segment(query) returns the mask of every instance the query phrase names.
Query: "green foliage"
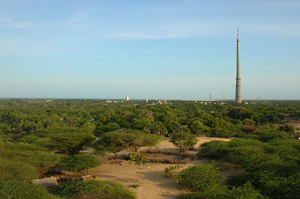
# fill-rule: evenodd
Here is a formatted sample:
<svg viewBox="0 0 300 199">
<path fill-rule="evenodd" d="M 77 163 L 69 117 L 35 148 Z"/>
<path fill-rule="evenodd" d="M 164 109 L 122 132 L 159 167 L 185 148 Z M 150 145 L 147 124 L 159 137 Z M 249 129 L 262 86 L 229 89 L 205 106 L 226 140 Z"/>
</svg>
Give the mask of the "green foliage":
<svg viewBox="0 0 300 199">
<path fill-rule="evenodd" d="M 153 146 L 157 144 L 160 139 L 160 137 L 155 135 L 143 133 L 143 132 L 136 130 L 127 130 L 129 131 L 117 132 L 110 132 L 103 134 L 99 140 L 95 143 L 95 147 L 98 152 L 102 151 L 115 153 L 116 157 L 118 152 L 124 149 L 133 150 L 133 148 L 136 152 L 140 147 L 145 146 Z"/>
<path fill-rule="evenodd" d="M 47 189 L 39 185 L 28 184 L 28 183 L 13 180 L 11 181 L 7 181 L 3 183 L 0 184 L 0 195 L 1 199 L 59 199 L 59 197 L 50 194 L 47 190 Z"/>
<path fill-rule="evenodd" d="M 76 171 L 86 170 L 95 167 L 99 166 L 102 163 L 95 157 L 90 155 L 78 154 L 76 155 L 63 157 L 60 162 L 59 165 L 65 170 L 78 172 Z"/>
<path fill-rule="evenodd" d="M 160 139 L 160 137 L 155 135 L 143 133 L 143 132 L 135 130 L 130 130 L 125 132 L 124 133 L 124 139 L 126 142 L 126 148 L 129 149 L 135 149 L 135 150 L 143 146 L 155 146 L 158 142 Z"/>
<path fill-rule="evenodd" d="M 225 186 L 215 186 L 211 187 L 203 192 L 197 192 L 189 194 L 183 194 L 178 196 L 177 199 L 245 199 L 262 199 L 266 198 L 262 195 L 256 190 L 254 188 L 249 182 L 241 187 L 235 188 L 234 186 L 231 190 Z"/>
<path fill-rule="evenodd" d="M 134 193 L 128 190 L 122 185 L 118 183 L 107 181 L 103 181 L 89 180 L 87 181 L 75 181 L 67 183 L 61 185 L 59 189 L 58 194 L 64 197 L 71 199 L 126 199 L 135 199 L 136 197 Z"/>
<path fill-rule="evenodd" d="M 102 132 L 105 132 L 103 133 L 113 131 L 117 130 L 121 128 L 119 124 L 115 123 L 109 123 L 105 125 L 104 124 L 102 128 Z"/>
<path fill-rule="evenodd" d="M 45 149 L 35 145 L 19 143 L 4 143 L 0 144 L 0 156 L 1 158 L 9 160 L 13 162 L 20 163 L 29 164 L 31 165 L 37 170 L 41 173 L 46 172 L 49 168 L 53 166 L 57 163 L 59 159 L 59 155 L 53 154 L 48 151 Z M 35 174 L 33 175 L 36 175 L 36 171 Z"/>
<path fill-rule="evenodd" d="M 295 130 L 293 126 L 289 125 L 282 125 L 284 126 L 279 126 L 278 130 L 281 131 L 283 131 L 289 133 L 291 135 L 293 135 L 295 132 Z"/>
<path fill-rule="evenodd" d="M 134 184 L 132 185 L 127 186 L 129 187 L 136 188 L 140 187 L 140 185 L 138 184 Z"/>
<path fill-rule="evenodd" d="M 0 158 L 0 183 L 2 183 L 9 180 L 16 180 L 20 181 L 29 182 L 33 179 L 37 178 L 38 177 L 38 173 L 36 168 L 33 166 L 25 162 L 10 160 L 8 160 Z"/>
<path fill-rule="evenodd" d="M 244 120 L 245 119 L 251 119 L 252 114 L 250 113 L 252 112 L 244 107 L 234 107 L 230 109 L 228 113 L 228 116 L 234 119 Z"/>
<path fill-rule="evenodd" d="M 258 139 L 263 142 L 268 142 L 275 139 L 286 139 L 291 137 L 287 134 L 288 133 L 278 131 L 271 127 L 266 126 L 264 127 L 259 129 L 257 133 Z"/>
<path fill-rule="evenodd" d="M 196 120 L 194 121 L 193 121 L 190 128 L 191 128 L 191 133 L 199 135 L 200 134 L 207 134 L 210 130 L 210 128 L 204 125 L 201 121 L 197 120 Z"/>
<path fill-rule="evenodd" d="M 241 127 L 241 130 L 247 134 L 251 134 L 255 133 L 256 129 L 254 126 L 246 125 L 245 125 Z"/>
<path fill-rule="evenodd" d="M 117 157 L 117 153 L 126 148 L 126 141 L 124 138 L 124 133 L 122 132 L 109 132 L 104 134 L 103 134 L 99 140 L 94 144 L 94 148 L 95 148 L 97 152 L 113 152 Z"/>
<path fill-rule="evenodd" d="M 176 183 L 179 183 L 179 174 L 178 170 L 182 168 L 182 166 L 178 165 L 174 166 L 172 166 L 166 167 L 163 174 L 161 174 L 161 176 L 173 179 L 173 181 L 174 179 Z"/>
<path fill-rule="evenodd" d="M 163 123 L 159 122 L 157 122 L 153 123 L 153 124 L 150 130 L 151 130 L 151 133 L 155 135 L 164 136 L 168 134 L 167 128 L 165 127 Z"/>
<path fill-rule="evenodd" d="M 52 150 L 54 150 L 58 153 L 61 153 L 73 155 L 79 153 L 83 148 L 91 143 L 95 138 L 95 137 L 91 131 L 90 128 L 85 128 L 79 129 L 73 128 L 67 127 L 69 128 L 49 128 L 39 132 L 40 136 L 44 137 L 48 137 L 52 140 L 48 143 L 47 143 L 46 147 Z"/>
<path fill-rule="evenodd" d="M 225 138 L 234 137 L 235 135 L 235 133 L 231 131 L 222 129 L 214 129 L 211 131 L 215 131 L 215 133 L 211 133 L 210 136 L 213 137 L 218 137 Z"/>
<path fill-rule="evenodd" d="M 210 164 L 205 164 L 207 165 L 195 166 L 194 166 L 188 169 L 182 170 L 179 174 L 179 182 L 178 184 L 182 187 L 187 188 L 193 191 L 202 191 L 202 192 L 212 187 L 217 186 L 221 186 L 221 181 L 218 170 L 215 166 Z"/>
<path fill-rule="evenodd" d="M 171 139 L 170 141 L 176 146 L 180 149 L 181 153 L 190 147 L 192 147 L 197 143 L 197 139 L 195 135 L 183 132 L 177 132 L 179 133 L 172 134 Z"/>
<path fill-rule="evenodd" d="M 178 199 L 235 199 L 233 198 L 228 197 L 229 193 L 229 190 L 224 186 L 215 185 L 215 186 L 210 187 L 205 190 L 201 192 L 195 192 L 187 194 L 181 194 L 176 197 Z"/>
<path fill-rule="evenodd" d="M 141 101 L 119 102 L 108 103 L 104 100 L 63 100 L 57 99 L 53 100 L 31 99 L 2 99 L 0 105 L 0 158 L 5 162 L 9 161 L 34 168 L 36 176 L 40 176 L 57 164 L 60 155 L 54 153 L 76 154 L 89 145 L 95 139 L 94 135 L 101 135 L 101 138 L 97 146 L 102 151 L 113 152 L 117 154 L 118 150 L 126 149 L 137 152 L 141 146 L 156 144 L 158 137 L 151 137 L 151 134 L 163 136 L 168 136 L 182 132 L 186 134 L 190 133 L 218 137 L 239 137 L 244 139 L 234 139 L 227 143 L 218 143 L 203 145 L 197 157 L 217 158 L 237 164 L 247 173 L 233 178 L 235 188 L 231 187 L 213 186 L 205 191 L 205 197 L 218 198 L 227 197 L 231 190 L 242 188 L 249 180 L 255 188 L 271 199 L 276 198 L 297 198 L 299 191 L 298 172 L 300 168 L 300 142 L 291 139 L 291 135 L 295 135 L 293 127 L 288 124 L 285 120 L 296 120 L 300 117 L 300 101 L 276 101 L 250 102 L 246 105 L 237 105 L 228 101 L 224 104 L 220 102 L 208 103 L 180 101 L 164 102 L 167 104 L 160 104 L 156 101 L 151 101 L 151 105 Z M 104 139 L 102 135 L 119 128 L 142 130 L 137 132 L 127 131 L 115 135 L 111 142 Z M 281 126 L 276 130 L 269 124 L 276 123 Z M 239 197 L 235 195 L 231 198 Z M 270 125 L 260 127 L 266 124 Z"/>
<path fill-rule="evenodd" d="M 226 154 L 228 150 L 228 143 L 224 141 L 213 141 L 205 143 L 204 142 L 201 146 L 201 150 L 198 152 L 197 156 L 198 158 L 205 157 L 219 159 L 223 158 Z"/>
<path fill-rule="evenodd" d="M 148 156 L 144 154 L 132 153 L 130 154 L 129 155 L 129 163 L 136 162 L 134 163 L 140 167 L 143 166 L 150 161 L 148 159 L 147 160 Z"/>
</svg>

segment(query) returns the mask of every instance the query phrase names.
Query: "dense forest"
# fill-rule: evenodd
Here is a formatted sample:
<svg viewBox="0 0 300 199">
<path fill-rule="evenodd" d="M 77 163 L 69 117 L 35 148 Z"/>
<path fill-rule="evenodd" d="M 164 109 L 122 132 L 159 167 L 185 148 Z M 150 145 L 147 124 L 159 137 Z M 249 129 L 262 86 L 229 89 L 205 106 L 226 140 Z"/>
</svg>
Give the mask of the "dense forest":
<svg viewBox="0 0 300 199">
<path fill-rule="evenodd" d="M 135 160 L 141 161 L 143 157 L 139 152 L 139 147 L 156 145 L 161 139 L 169 139 L 182 151 L 188 150 L 192 148 L 196 136 L 203 136 L 233 138 L 230 142 L 216 141 L 205 143 L 200 147 L 197 158 L 205 158 L 225 161 L 238 166 L 243 171 L 241 175 L 229 177 L 224 183 L 220 179 L 216 165 L 201 165 L 177 172 L 175 167 L 168 170 L 165 175 L 176 180 L 179 187 L 190 190 L 191 194 L 179 195 L 178 198 L 220 199 L 224 198 L 268 198 L 272 199 L 287 198 L 293 199 L 300 198 L 300 153 L 299 130 L 292 125 L 300 122 L 300 101 L 251 101 L 238 105 L 229 101 L 224 102 L 220 101 L 211 102 L 197 101 L 135 101 L 85 100 L 53 99 L 49 100 L 41 99 L 1 99 L 0 107 L 0 197 L 5 198 L 102 198 L 108 199 L 127 198 L 135 198 L 135 194 L 119 183 L 93 180 L 82 181 L 78 180 L 66 180 L 59 182 L 59 186 L 52 189 L 30 183 L 34 179 L 43 178 L 61 170 L 85 172 L 89 168 L 98 167 L 101 163 L 97 156 L 111 151 L 117 156 L 119 151 L 127 149 L 136 153 Z M 95 154 L 89 155 L 80 153 L 88 147 L 95 149 Z"/>
</svg>

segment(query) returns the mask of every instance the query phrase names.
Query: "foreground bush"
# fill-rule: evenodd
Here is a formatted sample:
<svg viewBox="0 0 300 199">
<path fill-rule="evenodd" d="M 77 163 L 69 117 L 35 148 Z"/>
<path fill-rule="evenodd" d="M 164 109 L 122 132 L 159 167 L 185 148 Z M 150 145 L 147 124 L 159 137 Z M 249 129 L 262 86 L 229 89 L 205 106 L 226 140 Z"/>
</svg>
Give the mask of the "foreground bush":
<svg viewBox="0 0 300 199">
<path fill-rule="evenodd" d="M 201 150 L 197 155 L 198 158 L 206 157 L 211 158 L 219 159 L 223 158 L 226 154 L 228 149 L 228 143 L 224 141 L 210 141 L 212 142 L 207 142 L 202 144 L 201 146 Z"/>
<path fill-rule="evenodd" d="M 184 170 L 179 173 L 179 185 L 182 187 L 187 188 L 193 191 L 205 191 L 210 188 L 213 187 L 222 185 L 218 170 L 214 165 L 208 164 L 207 165 L 195 166 L 192 167 Z"/>
<path fill-rule="evenodd" d="M 101 165 L 101 162 L 95 157 L 90 155 L 78 154 L 79 155 L 67 156 L 63 158 L 62 158 L 59 164 L 64 170 L 73 171 L 78 172 L 76 171 L 86 170 Z"/>
<path fill-rule="evenodd" d="M 128 190 L 122 185 L 118 183 L 107 181 L 102 181 L 91 180 L 87 181 L 75 181 L 68 183 L 65 184 L 60 187 L 58 193 L 62 196 L 71 199 L 135 199 L 136 197 L 134 193 Z"/>
<path fill-rule="evenodd" d="M 8 159 L 13 162 L 24 162 L 29 164 L 33 166 L 41 173 L 46 172 L 49 168 L 53 166 L 57 163 L 59 159 L 59 155 L 51 153 L 51 152 L 46 149 L 36 145 L 31 144 L 17 143 L 4 143 L 0 145 L 0 156 L 4 159 Z"/>
<path fill-rule="evenodd" d="M 180 199 L 264 199 L 265 197 L 255 190 L 253 186 L 249 183 L 248 183 L 243 186 L 242 187 L 229 189 L 225 186 L 219 187 L 212 187 L 207 190 L 204 192 L 199 192 L 188 194 L 179 195 L 177 198 Z"/>
<path fill-rule="evenodd" d="M 12 161 L 3 159 L 0 159 L 0 183 L 9 180 L 15 180 L 29 182 L 29 181 L 38 177 L 38 175 L 37 171 L 35 167 L 27 163 L 23 162 Z"/>
<path fill-rule="evenodd" d="M 8 181 L 4 183 L 0 184 L 0 198 L 3 199 L 58 199 L 58 197 L 51 195 L 44 187 L 37 185 L 30 184 L 23 182 L 12 180 L 14 181 Z"/>
<path fill-rule="evenodd" d="M 300 188 L 300 173 L 297 173 L 291 176 L 287 177 L 279 176 L 280 175 L 275 175 L 274 172 L 270 172 L 264 171 L 265 172 L 247 173 L 237 176 L 232 176 L 228 178 L 226 184 L 230 185 L 231 186 L 240 186 L 245 183 L 249 181 L 253 183 L 253 186 L 260 190 L 261 193 L 268 196 L 271 199 L 294 199 L 299 198 Z"/>
</svg>

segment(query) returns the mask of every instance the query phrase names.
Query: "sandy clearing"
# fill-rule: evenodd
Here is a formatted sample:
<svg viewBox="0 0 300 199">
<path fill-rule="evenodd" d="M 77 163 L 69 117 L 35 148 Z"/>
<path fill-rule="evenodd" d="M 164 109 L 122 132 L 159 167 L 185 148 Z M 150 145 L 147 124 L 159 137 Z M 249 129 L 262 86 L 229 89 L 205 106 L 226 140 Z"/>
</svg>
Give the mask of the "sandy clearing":
<svg viewBox="0 0 300 199">
<path fill-rule="evenodd" d="M 179 189 L 174 181 L 170 179 L 162 177 L 161 175 L 166 167 L 177 165 L 175 164 L 153 163 L 147 163 L 145 167 L 140 168 L 136 165 L 127 163 L 128 161 L 123 160 L 118 164 L 113 164 L 108 161 L 102 161 L 106 162 L 99 167 L 89 170 L 89 174 L 97 176 L 104 180 L 110 180 L 118 182 L 126 186 L 137 184 L 140 186 L 137 188 L 129 188 L 137 194 L 137 199 L 173 199 L 179 194 L 184 192 L 184 190 Z M 179 151 L 172 143 L 167 140 L 163 140 L 155 147 L 144 147 L 140 150 L 155 149 L 165 151 Z M 199 137 L 198 142 L 195 146 L 197 149 L 203 143 L 208 142 L 214 140 L 219 140 L 228 141 L 231 139 L 221 138 Z M 209 162 L 206 160 L 197 160 L 190 164 L 182 165 L 184 169 L 197 164 L 202 164 Z M 233 175 L 238 172 L 229 169 L 225 169 L 221 175 L 224 178 L 230 175 Z M 195 151 L 189 153 L 196 153 Z M 126 153 L 125 150 L 122 154 Z M 216 164 L 222 164 L 221 162 Z"/>
<path fill-rule="evenodd" d="M 136 184 L 141 185 L 137 188 L 129 188 L 133 191 L 137 193 L 137 199 L 169 199 L 173 198 L 180 193 L 184 192 L 178 188 L 175 182 L 170 179 L 162 177 L 161 175 L 166 167 L 173 165 L 171 164 L 153 163 L 149 163 L 145 166 L 141 168 L 134 164 L 130 164 L 126 161 L 122 161 L 122 165 L 116 164 L 104 164 L 100 167 L 89 171 L 90 174 L 98 176 L 104 180 L 110 180 L 115 181 L 121 183 L 126 186 L 128 186 Z M 183 166 L 186 168 L 193 165 L 192 164 Z"/>
<path fill-rule="evenodd" d="M 139 150 L 152 149 L 157 149 L 163 151 L 178 151 L 180 150 L 176 147 L 175 147 L 173 143 L 172 143 L 168 140 L 163 140 L 154 147 L 143 147 Z M 201 144 L 215 140 L 225 141 L 229 141 L 232 139 L 226 138 L 222 138 L 204 137 L 197 137 L 198 141 L 196 145 L 193 146 L 197 149 L 199 148 Z"/>
</svg>

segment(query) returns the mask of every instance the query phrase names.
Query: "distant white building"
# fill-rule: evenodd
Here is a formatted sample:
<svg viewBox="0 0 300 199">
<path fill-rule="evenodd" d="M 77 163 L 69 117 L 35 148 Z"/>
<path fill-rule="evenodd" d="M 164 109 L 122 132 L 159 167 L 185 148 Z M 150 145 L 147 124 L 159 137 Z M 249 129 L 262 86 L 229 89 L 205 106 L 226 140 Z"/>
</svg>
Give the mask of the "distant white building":
<svg viewBox="0 0 300 199">
<path fill-rule="evenodd" d="M 129 100 L 129 97 L 127 95 L 125 99 L 128 103 Z"/>
</svg>

